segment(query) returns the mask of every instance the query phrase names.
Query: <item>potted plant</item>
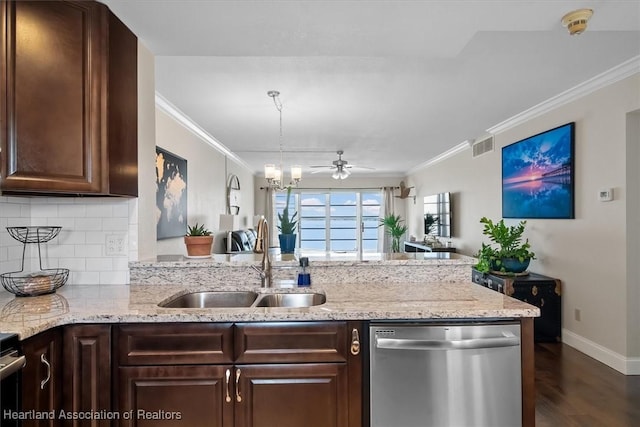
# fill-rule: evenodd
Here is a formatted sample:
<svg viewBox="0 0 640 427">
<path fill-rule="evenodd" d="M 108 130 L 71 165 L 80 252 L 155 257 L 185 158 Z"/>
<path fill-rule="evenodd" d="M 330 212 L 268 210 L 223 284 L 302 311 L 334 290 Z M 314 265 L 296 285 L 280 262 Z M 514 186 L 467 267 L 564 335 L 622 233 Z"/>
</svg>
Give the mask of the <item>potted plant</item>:
<svg viewBox="0 0 640 427">
<path fill-rule="evenodd" d="M 297 222 L 296 217 L 298 212 L 294 212 L 290 218 L 289 215 L 289 206 L 291 191 L 290 185 L 287 189 L 287 194 L 286 205 L 281 215 L 279 212 L 278 216 L 280 223 L 277 227 L 280 232 L 279 238 L 281 253 L 294 253 L 297 235 L 295 233 Z"/>
<path fill-rule="evenodd" d="M 506 274 L 515 274 L 524 273 L 529 266 L 530 260 L 535 259 L 535 253 L 530 250 L 530 245 L 527 238 L 523 241 L 523 235 L 527 221 L 520 221 L 516 226 L 506 226 L 503 219 L 495 223 L 484 216 L 480 221 L 484 225 L 483 234 L 489 238 L 492 243 L 488 244 L 483 243 L 481 248 L 476 255 L 478 262 L 474 267 L 481 272 L 492 272 Z"/>
<path fill-rule="evenodd" d="M 405 233 L 407 232 L 408 228 L 406 225 L 402 224 L 403 221 L 400 216 L 392 213 L 380 219 L 380 226 L 384 226 L 387 233 L 391 236 L 392 240 L 392 252 L 400 252 L 400 240 Z"/>
<path fill-rule="evenodd" d="M 213 237 L 208 229 L 205 228 L 204 224 L 200 225 L 197 222 L 196 224 L 188 227 L 188 231 L 184 238 L 184 240 L 187 250 L 187 256 L 200 257 L 210 256 L 213 242 Z"/>
</svg>

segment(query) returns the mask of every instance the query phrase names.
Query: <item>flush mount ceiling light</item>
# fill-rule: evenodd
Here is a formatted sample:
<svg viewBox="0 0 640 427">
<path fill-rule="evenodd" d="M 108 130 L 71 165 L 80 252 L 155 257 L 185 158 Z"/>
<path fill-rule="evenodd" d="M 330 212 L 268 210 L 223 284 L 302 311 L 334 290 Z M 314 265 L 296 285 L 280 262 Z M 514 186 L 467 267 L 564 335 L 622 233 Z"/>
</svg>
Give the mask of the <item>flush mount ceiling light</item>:
<svg viewBox="0 0 640 427">
<path fill-rule="evenodd" d="M 586 30 L 588 21 L 593 14 L 593 9 L 579 9 L 568 13 L 563 16 L 561 20 L 563 26 L 568 29 L 570 35 L 578 35 L 582 33 Z"/>
<path fill-rule="evenodd" d="M 264 169 L 265 173 L 265 177 L 270 187 L 281 191 L 287 188 L 283 184 L 283 170 L 282 166 L 283 160 L 283 144 L 282 121 L 282 104 L 279 98 L 279 91 L 272 90 L 267 92 L 267 95 L 272 98 L 279 113 L 279 130 L 279 141 L 280 163 L 277 167 L 275 164 L 265 164 Z M 291 168 L 291 180 L 288 186 L 297 186 L 302 177 L 302 167 L 294 164 Z"/>
</svg>

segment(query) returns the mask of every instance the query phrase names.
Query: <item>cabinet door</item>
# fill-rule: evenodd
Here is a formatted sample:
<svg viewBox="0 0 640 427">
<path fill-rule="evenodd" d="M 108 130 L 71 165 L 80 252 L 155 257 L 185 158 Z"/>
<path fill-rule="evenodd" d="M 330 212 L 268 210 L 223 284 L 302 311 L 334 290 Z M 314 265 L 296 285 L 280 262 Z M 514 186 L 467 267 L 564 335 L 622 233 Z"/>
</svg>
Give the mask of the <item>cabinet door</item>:
<svg viewBox="0 0 640 427">
<path fill-rule="evenodd" d="M 2 1 L 3 53 L 1 71 L 1 88 L 2 190 L 98 192 L 101 184 L 101 161 L 106 154 L 101 152 L 101 128 L 99 123 L 102 92 L 100 82 L 104 56 L 98 29 L 100 22 L 100 4 L 91 2 L 32 1 Z"/>
<path fill-rule="evenodd" d="M 26 358 L 26 364 L 22 372 L 22 411 L 34 411 L 38 413 L 49 413 L 53 411 L 56 416 L 52 419 L 36 420 L 23 420 L 22 427 L 51 427 L 60 425 L 57 416 L 61 406 L 61 375 L 62 371 L 61 360 L 62 342 L 60 330 L 55 329 L 34 336 L 23 342 L 23 351 Z"/>
<path fill-rule="evenodd" d="M 132 414 L 131 419 L 121 419 L 119 426 L 126 427 L 233 427 L 233 385 L 231 375 L 231 366 L 184 365 L 155 367 L 151 366 L 133 367 L 120 367 L 118 385 L 119 406 L 118 411 L 122 414 Z"/>
<path fill-rule="evenodd" d="M 347 368 L 345 363 L 330 363 L 326 364 L 241 365 L 235 366 L 234 379 L 238 379 L 235 399 L 236 427 L 343 427 L 348 426 L 348 389 Z"/>
<path fill-rule="evenodd" d="M 63 355 L 65 362 L 63 373 L 64 378 L 63 397 L 63 409 L 72 414 L 106 411 L 111 411 L 111 325 L 72 325 L 65 327 L 63 335 Z M 97 420 L 75 419 L 64 424 L 74 426 L 89 426 L 93 427 L 104 426 L 110 426 L 110 420 Z"/>
</svg>

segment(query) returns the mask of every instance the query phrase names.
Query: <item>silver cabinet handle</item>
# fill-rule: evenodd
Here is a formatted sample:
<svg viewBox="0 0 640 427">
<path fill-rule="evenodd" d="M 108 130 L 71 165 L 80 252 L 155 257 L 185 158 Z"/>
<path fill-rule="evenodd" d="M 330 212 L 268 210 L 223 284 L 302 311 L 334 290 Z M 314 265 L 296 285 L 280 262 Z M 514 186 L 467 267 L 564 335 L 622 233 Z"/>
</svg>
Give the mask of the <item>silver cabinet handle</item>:
<svg viewBox="0 0 640 427">
<path fill-rule="evenodd" d="M 232 401 L 229 390 L 230 384 L 230 377 L 231 373 L 230 369 L 227 369 L 225 374 L 226 378 L 226 394 L 225 401 L 228 403 Z"/>
<path fill-rule="evenodd" d="M 45 386 L 49 381 L 51 378 L 51 365 L 47 360 L 44 353 L 42 353 L 40 358 L 41 362 L 47 367 L 47 377 L 43 380 L 41 381 L 40 386 L 41 390 L 44 390 Z"/>
<path fill-rule="evenodd" d="M 506 337 L 484 338 L 461 340 L 424 340 L 404 339 L 376 338 L 376 347 L 381 349 L 402 350 L 439 350 L 462 349 L 476 349 L 502 347 L 516 346 L 520 345 L 520 338 L 515 336 L 508 336 Z"/>
<path fill-rule="evenodd" d="M 240 393 L 239 384 L 239 380 L 241 375 L 241 371 L 238 367 L 238 369 L 236 369 L 235 382 L 235 387 L 236 401 L 238 402 L 242 402 L 242 398 Z"/>
<path fill-rule="evenodd" d="M 351 346 L 350 350 L 352 355 L 358 355 L 360 352 L 360 344 L 359 333 L 357 328 L 353 328 L 352 333 L 352 337 Z"/>
</svg>

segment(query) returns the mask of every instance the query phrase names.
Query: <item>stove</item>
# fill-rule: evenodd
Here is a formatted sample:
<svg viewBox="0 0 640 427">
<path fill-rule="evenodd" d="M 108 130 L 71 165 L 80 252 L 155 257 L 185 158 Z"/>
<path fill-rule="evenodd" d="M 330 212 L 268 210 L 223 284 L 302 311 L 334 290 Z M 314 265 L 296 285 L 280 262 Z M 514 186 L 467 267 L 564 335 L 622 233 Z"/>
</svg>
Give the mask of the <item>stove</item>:
<svg viewBox="0 0 640 427">
<path fill-rule="evenodd" d="M 20 372 L 25 364 L 25 357 L 19 353 L 19 342 L 18 335 L 14 334 L 0 333 L 0 424 L 4 427 L 18 427 L 22 424 L 17 419 L 17 413 L 20 409 L 21 379 Z"/>
</svg>

